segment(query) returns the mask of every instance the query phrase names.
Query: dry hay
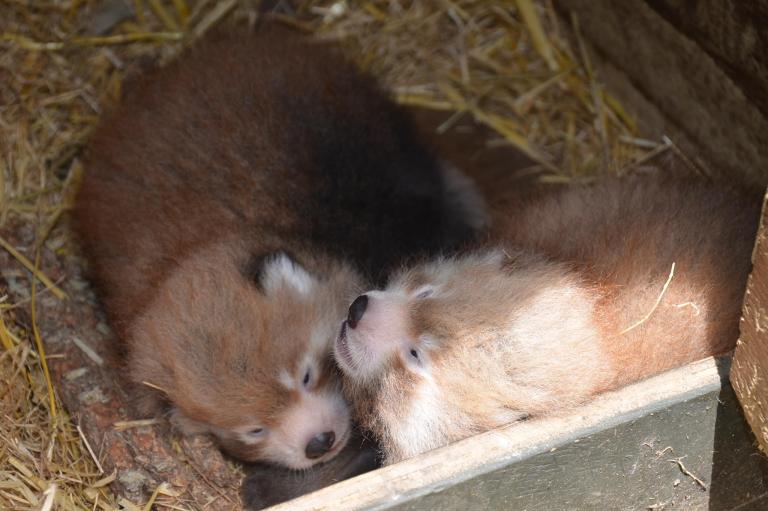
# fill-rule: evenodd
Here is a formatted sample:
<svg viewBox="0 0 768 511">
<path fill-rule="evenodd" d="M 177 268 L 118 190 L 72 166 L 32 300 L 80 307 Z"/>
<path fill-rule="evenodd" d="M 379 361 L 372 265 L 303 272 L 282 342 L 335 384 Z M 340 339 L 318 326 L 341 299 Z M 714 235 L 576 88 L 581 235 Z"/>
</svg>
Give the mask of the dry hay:
<svg viewBox="0 0 768 511">
<path fill-rule="evenodd" d="M 571 48 L 549 2 L 477 0 L 376 1 L 363 2 L 339 1 L 270 2 L 281 21 L 306 31 L 342 41 L 363 67 L 378 75 L 403 103 L 452 112 L 441 130 L 467 114 L 496 133 L 489 144 L 511 144 L 526 153 L 544 172 L 542 180 L 565 180 L 602 171 L 618 171 L 668 147 L 637 138 L 634 122 L 596 80 L 575 28 L 576 49 Z M 146 60 L 167 59 L 217 24 L 229 19 L 256 21 L 259 8 L 254 2 L 236 1 L 136 0 L 127 6 L 120 0 L 49 0 L 41 2 L 6 0 L 0 8 L 0 142 L 2 149 L 0 180 L 0 246 L 34 270 L 40 251 L 68 252 L 69 234 L 58 222 L 70 204 L 81 172 L 79 154 L 103 108 L 119 97 L 123 77 L 140 69 Z M 115 508 L 119 504 L 108 488 L 111 476 L 102 472 L 77 429 L 56 399 L 42 359 L 35 328 L 34 293 L 18 294 L 13 288 L 30 286 L 29 271 L 18 265 L 18 272 L 0 280 L 0 508 L 19 509 L 72 509 Z M 8 239 L 16 229 L 33 229 L 35 244 L 16 251 Z M 43 287 L 56 295 L 54 285 L 38 272 Z"/>
<path fill-rule="evenodd" d="M 617 171 L 645 157 L 649 150 L 662 148 L 657 143 L 636 138 L 635 122 L 597 82 L 582 44 L 576 52 L 571 50 L 550 2 L 464 0 L 439 2 L 412 2 L 408 8 L 399 8 L 397 2 L 368 2 L 356 9 L 338 7 L 348 5 L 340 1 L 325 9 L 315 6 L 325 2 L 310 2 L 310 11 L 323 15 L 304 26 L 325 36 L 345 40 L 350 51 L 358 54 L 361 64 L 383 79 L 402 103 L 455 112 L 443 128 L 463 115 L 471 115 L 475 120 L 492 128 L 499 136 L 490 144 L 511 144 L 526 154 L 545 170 L 545 180 L 565 180 L 577 176 L 590 176 L 603 171 Z M 576 29 L 576 42 L 582 42 Z"/>
</svg>

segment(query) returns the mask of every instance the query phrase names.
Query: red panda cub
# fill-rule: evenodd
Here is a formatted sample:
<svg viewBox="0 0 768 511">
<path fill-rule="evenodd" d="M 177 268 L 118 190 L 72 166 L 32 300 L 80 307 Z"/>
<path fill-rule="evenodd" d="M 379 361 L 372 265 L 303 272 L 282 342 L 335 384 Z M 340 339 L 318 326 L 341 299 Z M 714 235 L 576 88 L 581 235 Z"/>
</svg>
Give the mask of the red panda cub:
<svg viewBox="0 0 768 511">
<path fill-rule="evenodd" d="M 249 461 L 262 460 L 300 470 L 331 458 L 343 448 L 350 434 L 349 414 L 332 357 L 332 345 L 350 300 L 411 256 L 433 253 L 464 242 L 483 219 L 479 200 L 457 172 L 443 172 L 433 157 L 417 140 L 409 118 L 375 84 L 331 48 L 271 25 L 252 32 L 235 29 L 209 37 L 182 54 L 176 61 L 140 80 L 96 131 L 86 153 L 86 173 L 73 217 L 94 281 L 123 348 L 131 381 L 135 384 L 143 414 L 169 412 L 183 432 L 210 432 L 231 455 Z"/>
<path fill-rule="evenodd" d="M 380 441 L 387 462 L 391 463 L 501 425 L 562 410 L 578 404 L 595 395 L 691 361 L 730 350 L 737 340 L 740 311 L 759 213 L 760 197 L 693 180 L 654 174 L 604 180 L 596 184 L 569 187 L 524 205 L 509 216 L 509 225 L 496 227 L 494 243 L 459 256 L 435 259 L 398 272 L 383 291 L 370 291 L 354 300 L 335 344 L 335 357 L 345 376 L 344 389 L 353 407 L 353 416 Z"/>
</svg>

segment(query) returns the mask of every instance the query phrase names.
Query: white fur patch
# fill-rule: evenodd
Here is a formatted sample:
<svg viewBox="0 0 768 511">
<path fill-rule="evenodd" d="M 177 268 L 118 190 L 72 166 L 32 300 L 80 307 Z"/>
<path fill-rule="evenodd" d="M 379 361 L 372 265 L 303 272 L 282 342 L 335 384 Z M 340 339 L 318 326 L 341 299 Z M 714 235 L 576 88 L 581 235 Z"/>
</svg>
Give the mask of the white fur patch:
<svg viewBox="0 0 768 511">
<path fill-rule="evenodd" d="M 440 398 L 440 389 L 430 377 L 426 377 L 418 386 L 412 398 L 406 420 L 397 420 L 396 437 L 401 451 L 408 457 L 433 449 L 441 445 L 442 440 L 441 421 L 446 420 L 451 421 L 451 417 L 445 417 L 445 411 Z"/>
<path fill-rule="evenodd" d="M 510 424 L 521 420 L 525 418 L 526 414 L 523 412 L 515 410 L 508 409 L 506 410 L 498 410 L 492 414 L 491 419 L 497 424 L 501 425 Z"/>
<path fill-rule="evenodd" d="M 333 334 L 329 334 L 329 328 L 322 326 L 313 330 L 310 336 L 310 350 L 314 353 L 324 353 L 329 350 L 334 340 Z M 339 325 L 342 322 L 338 321 Z"/>
<path fill-rule="evenodd" d="M 523 319 L 516 318 L 508 332 L 507 338 L 525 341 L 514 347 L 526 349 L 539 353 L 544 349 L 561 349 L 575 343 L 581 344 L 585 340 L 598 338 L 591 320 L 591 314 L 594 305 L 592 300 L 581 287 L 573 284 L 564 284 L 540 289 L 524 310 Z M 515 311 L 515 315 L 519 315 L 520 311 Z"/>
<path fill-rule="evenodd" d="M 295 379 L 287 369 L 282 369 L 279 374 L 278 379 L 279 383 L 285 388 L 290 391 L 296 389 L 296 384 Z"/>
<path fill-rule="evenodd" d="M 489 266 L 497 270 L 508 257 L 503 249 L 495 248 L 487 250 L 479 251 L 458 257 L 452 258 L 441 257 L 424 264 L 422 268 L 433 287 L 450 289 L 452 281 L 460 276 L 468 267 L 470 269 Z M 392 284 L 387 287 L 386 292 L 403 292 L 403 283 L 401 279 L 404 275 L 397 275 L 393 280 Z"/>
<path fill-rule="evenodd" d="M 594 304 L 593 298 L 582 287 L 572 283 L 562 283 L 542 288 L 526 302 L 526 307 L 517 311 L 504 338 L 511 340 L 500 348 L 506 351 L 498 353 L 501 359 L 512 362 L 507 370 L 511 379 L 509 387 L 511 395 L 517 403 L 524 397 L 530 405 L 550 407 L 564 396 L 577 400 L 593 391 L 603 374 L 602 368 L 608 367 L 598 341 L 600 335 L 592 319 Z M 574 362 L 569 353 L 578 353 L 578 362 Z"/>
<path fill-rule="evenodd" d="M 292 287 L 302 295 L 307 296 L 312 291 L 315 281 L 307 271 L 284 254 L 280 254 L 272 260 L 267 263 L 264 274 L 264 286 L 267 291 L 274 291 L 282 285 L 287 285 Z"/>
<path fill-rule="evenodd" d="M 238 433 L 238 440 L 244 444 L 249 445 L 253 445 L 258 443 L 262 440 L 259 437 L 251 435 L 247 433 Z"/>
<path fill-rule="evenodd" d="M 271 433 L 271 437 L 264 447 L 265 458 L 295 469 L 304 469 L 333 457 L 345 446 L 350 434 L 350 420 L 348 408 L 340 392 L 334 391 L 320 394 L 303 394 L 300 400 L 290 407 L 281 418 L 280 423 Z M 305 452 L 307 444 L 314 436 L 329 431 L 334 432 L 336 438 L 333 449 L 325 455 L 315 459 L 306 458 Z"/>
<path fill-rule="evenodd" d="M 251 425 L 249 426 L 244 426 L 239 428 L 235 428 L 234 431 L 239 441 L 247 445 L 254 445 L 263 442 L 267 437 L 267 431 L 256 425 Z M 226 436 L 227 431 L 215 427 L 215 431 L 221 436 Z M 252 432 L 257 429 L 261 429 L 260 433 L 254 433 Z"/>
</svg>

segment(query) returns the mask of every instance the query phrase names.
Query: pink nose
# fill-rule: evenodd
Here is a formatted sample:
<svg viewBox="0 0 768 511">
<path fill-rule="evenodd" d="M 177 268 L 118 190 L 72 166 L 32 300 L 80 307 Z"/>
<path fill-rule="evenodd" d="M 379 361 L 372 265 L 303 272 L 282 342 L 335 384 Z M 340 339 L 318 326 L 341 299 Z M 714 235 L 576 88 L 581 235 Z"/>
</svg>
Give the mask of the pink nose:
<svg viewBox="0 0 768 511">
<path fill-rule="evenodd" d="M 365 313 L 368 303 L 368 299 L 367 295 L 361 295 L 355 299 L 349 308 L 348 318 L 347 320 L 348 324 L 352 329 L 356 328 L 357 324 Z"/>
</svg>

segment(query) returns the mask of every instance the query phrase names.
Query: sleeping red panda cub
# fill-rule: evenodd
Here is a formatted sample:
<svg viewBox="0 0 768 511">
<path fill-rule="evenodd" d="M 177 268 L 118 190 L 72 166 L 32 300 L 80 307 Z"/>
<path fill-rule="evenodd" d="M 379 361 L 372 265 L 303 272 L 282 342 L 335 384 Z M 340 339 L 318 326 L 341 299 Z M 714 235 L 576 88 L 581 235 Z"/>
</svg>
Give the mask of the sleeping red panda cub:
<svg viewBox="0 0 768 511">
<path fill-rule="evenodd" d="M 387 461 L 391 463 L 501 425 L 574 406 L 596 394 L 706 356 L 728 352 L 736 343 L 739 317 L 759 211 L 759 198 L 692 180 L 653 174 L 605 181 L 595 185 L 570 187 L 524 206 L 510 215 L 509 225 L 498 227 L 496 244 L 458 257 L 435 259 L 394 274 L 385 290 L 365 293 L 353 302 L 335 345 L 335 357 L 345 376 L 344 389 L 354 409 L 353 416 L 380 441 Z"/>
<path fill-rule="evenodd" d="M 417 141 L 409 118 L 373 82 L 329 47 L 280 29 L 267 27 L 250 34 L 237 29 L 209 37 L 137 84 L 98 128 L 87 150 L 86 173 L 73 217 L 105 308 L 125 351 L 129 375 L 141 397 L 139 405 L 144 414 L 170 413 L 184 433 L 209 432 L 230 454 L 249 461 L 262 460 L 299 469 L 330 459 L 344 447 L 350 432 L 349 413 L 332 359 L 332 344 L 351 299 L 411 256 L 436 252 L 467 240 L 483 218 L 476 197 L 459 174 L 444 174 L 430 153 Z"/>
</svg>

